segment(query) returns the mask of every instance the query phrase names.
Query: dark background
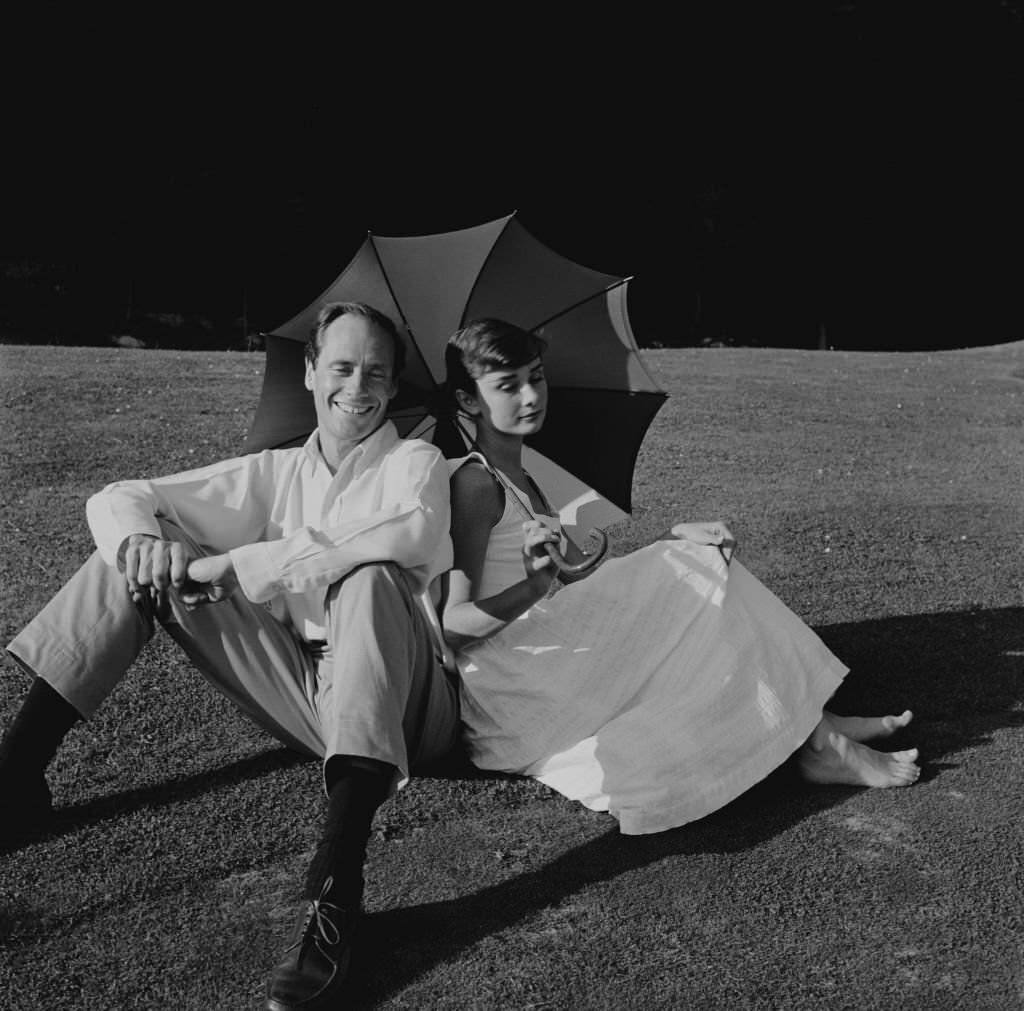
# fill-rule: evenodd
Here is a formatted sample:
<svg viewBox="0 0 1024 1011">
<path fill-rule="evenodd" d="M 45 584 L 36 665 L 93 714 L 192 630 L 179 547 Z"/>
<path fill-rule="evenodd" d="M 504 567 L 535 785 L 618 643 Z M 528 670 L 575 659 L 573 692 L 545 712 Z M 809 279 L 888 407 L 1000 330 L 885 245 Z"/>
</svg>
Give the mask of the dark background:
<svg viewBox="0 0 1024 1011">
<path fill-rule="evenodd" d="M 570 258 L 611 274 L 634 275 L 629 308 L 641 345 L 723 343 L 876 349 L 970 346 L 1022 338 L 1024 2 L 819 2 L 690 5 L 630 3 L 441 3 L 104 6 L 37 4 L 5 17 L 0 339 L 99 344 L 125 333 L 165 347 L 244 347 L 248 333 L 274 328 L 311 301 L 348 262 L 367 231 L 399 235 L 452 230 L 513 212 L 536 237 Z"/>
</svg>

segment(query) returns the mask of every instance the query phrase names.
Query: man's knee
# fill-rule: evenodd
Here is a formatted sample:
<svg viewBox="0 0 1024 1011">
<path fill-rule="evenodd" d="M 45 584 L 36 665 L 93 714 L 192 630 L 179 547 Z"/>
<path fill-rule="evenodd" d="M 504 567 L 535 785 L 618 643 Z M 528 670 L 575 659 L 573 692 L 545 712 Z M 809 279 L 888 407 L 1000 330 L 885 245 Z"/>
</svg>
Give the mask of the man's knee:
<svg viewBox="0 0 1024 1011">
<path fill-rule="evenodd" d="M 351 621 L 368 620 L 375 624 L 379 621 L 401 617 L 412 620 L 415 609 L 414 595 L 403 569 L 392 561 L 366 563 L 353 570 L 340 580 L 329 587 L 325 600 L 325 608 L 330 622 L 340 618 L 347 626 Z"/>
<path fill-rule="evenodd" d="M 391 560 L 364 564 L 352 570 L 345 576 L 330 586 L 327 591 L 326 602 L 328 608 L 343 596 L 363 596 L 371 598 L 378 595 L 386 597 L 395 596 L 402 598 L 411 597 L 411 592 L 403 569 Z"/>
</svg>

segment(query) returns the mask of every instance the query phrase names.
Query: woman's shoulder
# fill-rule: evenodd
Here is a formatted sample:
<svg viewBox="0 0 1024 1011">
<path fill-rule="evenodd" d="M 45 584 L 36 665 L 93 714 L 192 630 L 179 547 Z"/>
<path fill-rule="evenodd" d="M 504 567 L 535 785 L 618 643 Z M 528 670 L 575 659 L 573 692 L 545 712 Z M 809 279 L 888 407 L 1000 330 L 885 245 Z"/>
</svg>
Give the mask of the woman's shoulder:
<svg viewBox="0 0 1024 1011">
<path fill-rule="evenodd" d="M 478 457 L 470 456 L 460 461 L 460 465 L 453 470 L 451 476 L 451 495 L 453 509 L 477 515 L 487 516 L 492 526 L 499 520 L 504 510 L 504 493 L 499 484 L 483 462 Z"/>
<path fill-rule="evenodd" d="M 459 457 L 447 459 L 450 475 L 454 477 L 456 473 L 468 467 L 473 467 L 479 470 L 491 471 L 492 469 L 485 456 L 480 451 L 472 451 L 466 455 Z"/>
</svg>

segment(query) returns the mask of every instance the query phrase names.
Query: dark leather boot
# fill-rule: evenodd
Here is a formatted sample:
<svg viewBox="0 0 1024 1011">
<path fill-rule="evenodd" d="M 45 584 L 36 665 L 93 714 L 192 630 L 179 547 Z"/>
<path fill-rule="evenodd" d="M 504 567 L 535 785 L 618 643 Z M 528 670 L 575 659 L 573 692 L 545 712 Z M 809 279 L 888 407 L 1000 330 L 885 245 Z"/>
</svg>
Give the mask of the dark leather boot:
<svg viewBox="0 0 1024 1011">
<path fill-rule="evenodd" d="M 338 997 L 348 973 L 354 932 L 361 914 L 360 902 L 345 909 L 330 901 L 330 891 L 334 879 L 329 877 L 325 882 L 318 898 L 308 902 L 299 919 L 283 958 L 276 968 L 268 985 L 265 1011 L 322 1011 L 336 1008 Z"/>
</svg>

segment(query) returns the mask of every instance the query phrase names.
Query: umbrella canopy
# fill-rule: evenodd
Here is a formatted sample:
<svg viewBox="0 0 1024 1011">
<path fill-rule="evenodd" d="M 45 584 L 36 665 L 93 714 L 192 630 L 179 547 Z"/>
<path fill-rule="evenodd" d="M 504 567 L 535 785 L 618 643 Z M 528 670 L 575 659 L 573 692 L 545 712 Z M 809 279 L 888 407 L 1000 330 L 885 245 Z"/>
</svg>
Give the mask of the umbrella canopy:
<svg viewBox="0 0 1024 1011">
<path fill-rule="evenodd" d="M 468 437 L 453 418 L 435 414 L 444 377 L 444 347 L 451 333 L 481 316 L 499 318 L 536 333 L 546 340 L 545 369 L 549 384 L 549 405 L 544 430 L 527 440 L 525 462 L 569 525 L 602 524 L 620 519 L 630 511 L 633 468 L 644 434 L 666 397 L 643 366 L 628 319 L 626 303 L 627 278 L 600 273 L 562 257 L 536 239 L 511 215 L 470 228 L 427 236 L 387 237 L 369 234 L 347 267 L 317 299 L 267 336 L 267 361 L 261 398 L 245 446 L 246 452 L 298 444 L 316 427 L 315 409 L 303 385 L 304 349 L 322 305 L 336 301 L 365 301 L 391 317 L 407 340 L 409 356 L 390 414 L 401 435 L 430 439 L 450 457 L 464 453 Z"/>
</svg>

